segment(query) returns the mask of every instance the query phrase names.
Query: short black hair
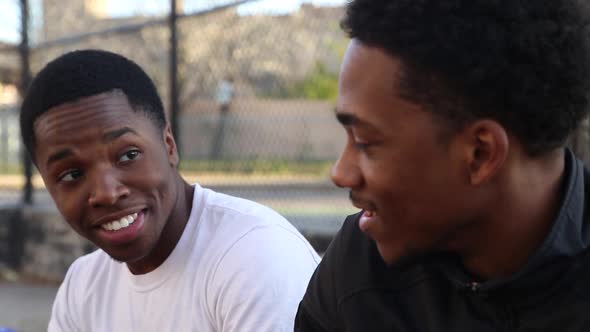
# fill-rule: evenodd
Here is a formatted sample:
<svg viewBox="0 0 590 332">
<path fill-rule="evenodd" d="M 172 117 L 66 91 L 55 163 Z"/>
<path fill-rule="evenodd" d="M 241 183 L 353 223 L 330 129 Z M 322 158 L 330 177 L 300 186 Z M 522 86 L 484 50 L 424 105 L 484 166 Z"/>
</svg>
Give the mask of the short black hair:
<svg viewBox="0 0 590 332">
<path fill-rule="evenodd" d="M 403 97 L 420 104 L 457 126 L 461 126 L 475 119 L 488 118 L 496 120 L 520 141 L 530 155 L 538 155 L 564 145 L 568 137 L 587 114 L 590 88 L 590 50 L 588 44 L 588 6 L 579 0 L 353 0 L 348 5 L 341 26 L 349 36 L 369 46 L 380 48 L 392 56 L 399 58 L 403 67 L 400 83 Z"/>
<path fill-rule="evenodd" d="M 166 122 L 164 110 L 162 101 L 153 82 L 141 67 L 134 62 L 120 55 L 102 50 L 77 50 L 60 56 L 47 64 L 36 76 L 32 82 L 24 98 L 21 109 L 20 122 L 21 133 L 24 145 L 34 159 L 35 140 L 34 125 L 36 119 L 53 107 L 87 97 L 102 93 L 119 90 L 125 94 L 134 111 L 143 112 L 150 118 L 159 129 L 164 129 Z"/>
</svg>

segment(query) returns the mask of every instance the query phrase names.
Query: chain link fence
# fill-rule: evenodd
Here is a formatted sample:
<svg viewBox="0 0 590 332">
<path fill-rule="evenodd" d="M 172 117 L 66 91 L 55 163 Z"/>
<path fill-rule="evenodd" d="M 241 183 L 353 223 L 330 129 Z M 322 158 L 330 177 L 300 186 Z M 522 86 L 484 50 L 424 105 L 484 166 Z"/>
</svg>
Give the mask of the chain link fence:
<svg viewBox="0 0 590 332">
<path fill-rule="evenodd" d="M 292 10 L 275 13 L 244 9 L 244 5 L 254 6 L 265 1 L 177 1 L 176 93 L 172 93 L 170 68 L 171 56 L 170 0 L 160 0 L 119 3 L 103 0 L 32 0 L 30 66 L 33 74 L 55 57 L 72 50 L 90 48 L 104 49 L 119 53 L 139 63 L 154 80 L 170 113 L 176 100 L 179 112 L 168 115 L 177 117 L 176 133 L 182 160 L 181 170 L 187 179 L 224 192 L 255 200 L 273 207 L 302 229 L 327 234 L 333 233 L 346 214 L 353 212 L 344 192 L 333 187 L 329 179 L 330 166 L 342 148 L 345 134 L 334 119 L 333 112 L 337 91 L 337 72 L 348 40 L 338 26 L 344 10 L 342 6 L 320 6 L 305 3 Z M 19 102 L 14 93 L 20 74 L 18 44 L 0 42 L 0 106 L 0 141 L 0 203 L 17 202 L 21 199 L 23 182 L 17 119 Z M 585 160 L 589 158 L 588 122 L 571 140 L 571 144 Z M 37 175 L 33 180 L 36 185 L 35 204 L 44 204 L 50 201 Z M 9 0 L 16 9 L 21 1 Z"/>
<path fill-rule="evenodd" d="M 20 165 L 21 161 L 19 157 L 20 153 L 20 139 L 18 127 L 18 109 L 14 104 L 9 106 L 0 106 L 0 172 L 4 174 L 19 173 L 20 171 Z"/>
<path fill-rule="evenodd" d="M 21 143 L 18 122 L 18 109 L 16 105 L 12 104 L 10 105 L 0 105 L 0 174 L 3 179 L 0 184 L 0 205 L 5 204 L 15 204 L 21 196 L 21 189 L 23 184 L 21 151 Z"/>
<path fill-rule="evenodd" d="M 275 209 L 311 238 L 317 235 L 323 239 L 320 247 L 327 245 L 326 241 L 339 227 L 345 216 L 354 211 L 348 201 L 346 191 L 334 187 L 329 180 L 330 168 L 344 144 L 345 134 L 335 120 L 333 113 L 337 90 L 337 75 L 347 39 L 339 27 L 339 20 L 343 14 L 343 7 L 306 4 L 292 10 L 275 13 L 245 9 L 237 4 L 255 5 L 258 1 L 177 1 L 177 46 L 176 53 L 177 93 L 171 89 L 171 51 L 170 0 L 148 1 L 143 3 L 158 9 L 150 12 L 139 4 L 133 9 L 120 13 L 113 1 L 83 0 L 39 0 L 31 2 L 30 67 L 33 75 L 54 58 L 69 51 L 89 48 L 109 50 L 123 55 L 138 63 L 155 82 L 171 119 L 177 117 L 176 135 L 181 156 L 181 171 L 187 179 L 222 192 L 258 201 Z M 18 127 L 18 99 L 0 110 L 0 203 L 17 202 L 21 199 L 23 182 Z M 19 70 L 18 45 L 0 44 L 0 74 L 4 69 L 8 73 L 0 78 L 3 86 L 18 85 Z M 33 176 L 35 205 L 47 206 L 52 204 L 37 174 Z M 178 112 L 173 114 L 173 97 L 177 95 Z"/>
</svg>

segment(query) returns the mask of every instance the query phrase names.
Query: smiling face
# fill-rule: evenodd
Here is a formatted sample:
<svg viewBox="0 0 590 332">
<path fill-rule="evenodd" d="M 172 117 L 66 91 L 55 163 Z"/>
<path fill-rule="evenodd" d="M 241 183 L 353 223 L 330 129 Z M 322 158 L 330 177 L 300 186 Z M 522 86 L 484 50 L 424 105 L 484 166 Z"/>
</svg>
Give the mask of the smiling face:
<svg viewBox="0 0 590 332">
<path fill-rule="evenodd" d="M 108 92 L 60 105 L 50 109 L 36 120 L 34 127 L 36 137 L 35 160 L 40 173 L 60 212 L 75 231 L 95 244 L 115 259 L 132 265 L 157 260 L 170 244 L 170 238 L 180 237 L 173 223 L 183 223 L 182 218 L 174 218 L 172 213 L 180 195 L 179 177 L 176 169 L 178 158 L 175 144 L 169 127 L 162 131 L 145 113 L 134 111 L 123 93 Z M 187 211 L 175 211 L 175 215 L 188 215 Z"/>
<path fill-rule="evenodd" d="M 418 105 L 399 97 L 398 83 L 401 67 L 400 62 L 380 49 L 367 46 L 358 41 L 352 40 L 342 66 L 336 116 L 347 131 L 348 140 L 344 150 L 332 171 L 332 178 L 335 184 L 341 187 L 350 188 L 353 204 L 365 211 L 358 226 L 375 240 L 380 253 L 386 262 L 393 263 L 402 258 L 440 249 L 445 250 L 455 238 L 456 231 L 470 222 L 469 214 L 468 176 L 462 158 L 465 154 L 455 135 L 442 142 L 444 126 L 441 120 Z"/>
</svg>

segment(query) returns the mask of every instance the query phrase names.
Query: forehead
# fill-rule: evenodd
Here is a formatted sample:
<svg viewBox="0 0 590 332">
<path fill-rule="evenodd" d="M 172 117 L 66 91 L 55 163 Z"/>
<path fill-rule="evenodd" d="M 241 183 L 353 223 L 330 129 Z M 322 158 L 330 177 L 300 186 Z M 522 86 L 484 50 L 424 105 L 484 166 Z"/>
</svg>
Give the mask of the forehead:
<svg viewBox="0 0 590 332">
<path fill-rule="evenodd" d="M 399 89 L 400 78 L 403 73 L 403 65 L 399 59 L 390 55 L 380 48 L 369 46 L 353 39 L 350 43 L 343 61 L 340 75 L 339 88 L 339 94 L 337 112 L 349 115 L 356 119 L 360 119 L 386 131 L 393 125 L 404 125 L 399 121 L 406 118 L 408 114 L 423 110 L 422 106 L 402 98 Z"/>
<path fill-rule="evenodd" d="M 112 116 L 123 117 L 128 116 L 129 111 L 132 111 L 130 106 L 124 94 L 117 92 L 106 92 L 59 105 L 51 108 L 37 118 L 34 124 L 35 133 L 43 135 L 49 131 L 65 127 L 67 128 L 87 125 L 90 122 L 97 120 L 105 120 Z"/>
<path fill-rule="evenodd" d="M 65 136 L 64 133 L 73 131 L 77 132 L 77 136 L 97 131 L 120 124 L 137 122 L 141 118 L 147 118 L 143 113 L 134 111 L 127 99 L 125 95 L 121 92 L 114 91 L 103 93 L 80 99 L 76 101 L 63 104 L 53 107 L 38 117 L 34 124 L 34 129 L 37 139 L 37 143 L 42 142 L 42 138 Z"/>
<path fill-rule="evenodd" d="M 59 145 L 76 145 L 88 143 L 97 140 L 105 131 L 124 126 L 132 128 L 138 128 L 149 126 L 155 127 L 145 114 L 134 110 L 123 93 L 117 91 L 102 93 L 53 107 L 37 118 L 34 124 L 37 154 L 43 149 Z"/>
<path fill-rule="evenodd" d="M 353 39 L 350 43 L 343 59 L 340 84 L 341 91 L 357 90 L 361 89 L 365 92 L 374 92 L 383 93 L 389 95 L 394 94 L 399 78 L 402 72 L 402 66 L 399 59 L 388 54 L 383 50 L 379 48 L 367 45 L 357 40 Z"/>
</svg>

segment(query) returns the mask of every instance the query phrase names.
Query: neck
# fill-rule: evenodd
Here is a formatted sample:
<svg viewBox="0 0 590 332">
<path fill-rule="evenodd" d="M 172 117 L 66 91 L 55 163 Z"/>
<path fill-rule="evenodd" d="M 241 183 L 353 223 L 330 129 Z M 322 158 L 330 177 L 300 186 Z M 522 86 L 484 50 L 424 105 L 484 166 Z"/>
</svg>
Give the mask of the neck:
<svg viewBox="0 0 590 332">
<path fill-rule="evenodd" d="M 175 180 L 177 196 L 170 215 L 163 229 L 156 245 L 147 256 L 137 261 L 127 263 L 129 270 L 134 274 L 143 274 L 151 272 L 161 265 L 170 255 L 179 241 L 183 233 L 191 212 L 194 193 L 194 189 L 178 174 Z"/>
<path fill-rule="evenodd" d="M 502 189 L 492 199 L 491 209 L 487 211 L 488 218 L 483 218 L 469 235 L 469 243 L 461 252 L 464 266 L 470 273 L 484 280 L 498 278 L 506 278 L 523 268 L 531 256 L 542 244 L 550 230 L 558 214 L 562 197 L 562 189 L 564 178 L 564 151 L 560 150 L 540 160 L 534 160 L 514 158 L 508 162 L 508 166 L 498 184 Z"/>
</svg>

